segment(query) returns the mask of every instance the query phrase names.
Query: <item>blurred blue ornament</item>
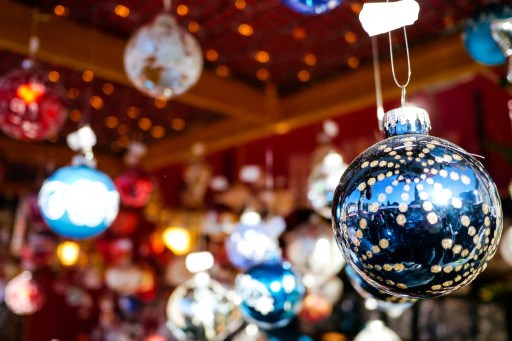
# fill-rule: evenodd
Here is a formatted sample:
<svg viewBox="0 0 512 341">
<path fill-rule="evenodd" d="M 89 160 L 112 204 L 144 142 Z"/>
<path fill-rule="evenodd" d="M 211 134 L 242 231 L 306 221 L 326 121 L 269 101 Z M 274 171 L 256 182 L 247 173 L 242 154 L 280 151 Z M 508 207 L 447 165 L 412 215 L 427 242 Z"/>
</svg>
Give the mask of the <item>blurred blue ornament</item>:
<svg viewBox="0 0 512 341">
<path fill-rule="evenodd" d="M 240 223 L 236 225 L 235 229 L 225 241 L 226 251 L 229 261 L 236 267 L 244 271 L 254 265 L 273 259 L 279 259 L 281 256 L 281 251 L 279 247 L 277 239 L 278 235 L 272 234 L 276 231 L 283 231 L 285 224 L 282 218 L 277 220 L 273 219 L 267 222 L 261 222 L 255 225 Z"/>
<path fill-rule="evenodd" d="M 388 314 L 393 317 L 398 317 L 407 309 L 411 307 L 416 301 L 415 299 L 409 299 L 391 295 L 370 285 L 357 273 L 354 270 L 351 266 L 346 266 L 345 271 L 351 284 L 361 297 L 368 300 L 375 299 L 375 309 Z"/>
<path fill-rule="evenodd" d="M 247 320 L 256 324 L 260 327 L 266 329 L 278 328 L 286 325 L 293 319 L 300 309 L 305 290 L 298 275 L 292 271 L 291 266 L 288 262 L 273 261 L 267 263 L 259 264 L 251 268 L 244 274 L 238 275 L 236 281 L 236 291 L 240 299 L 240 306 L 242 313 Z"/>
<path fill-rule="evenodd" d="M 290 8 L 295 11 L 303 14 L 310 15 L 321 14 L 329 11 L 335 8 L 341 4 L 344 0 L 283 0 L 284 4 Z"/>
<path fill-rule="evenodd" d="M 127 315 L 131 315 L 137 312 L 141 307 L 141 303 L 135 297 L 131 296 L 120 296 L 118 299 L 118 305 L 122 312 Z"/>
<path fill-rule="evenodd" d="M 170 330 L 178 340 L 197 341 L 211 341 L 224 340 L 232 333 L 239 328 L 242 322 L 240 312 L 232 299 L 235 293 L 230 292 L 218 282 L 210 278 L 206 272 L 196 273 L 192 279 L 179 286 L 174 290 L 169 299 L 167 305 L 167 316 L 168 320 L 167 325 Z"/>
<path fill-rule="evenodd" d="M 512 16 L 512 9 L 509 5 L 494 3 L 485 6 L 479 10 L 474 17 L 467 22 L 463 35 L 463 41 L 466 49 L 471 57 L 476 61 L 483 64 L 492 66 L 497 65 L 504 64 L 506 59 L 497 43 L 494 39 L 491 33 L 491 22 L 496 19 L 500 19 L 507 18 Z"/>
<path fill-rule="evenodd" d="M 117 215 L 119 207 L 119 195 L 112 180 L 105 174 L 93 168 L 84 165 L 61 167 L 43 183 L 39 193 L 38 203 L 43 217 L 52 230 L 65 238 L 83 239 L 92 237 L 101 233 L 109 227 Z"/>
<path fill-rule="evenodd" d="M 500 199 L 495 185 L 481 164 L 463 149 L 447 141 L 426 135 L 430 125 L 428 114 L 420 108 L 405 107 L 387 112 L 384 122 L 384 129 L 388 138 L 374 145 L 357 157 L 340 180 L 333 202 L 333 226 L 338 244 L 342 250 L 347 261 L 368 283 L 390 294 L 411 298 L 424 298 L 440 296 L 467 285 L 486 268 L 489 261 L 495 254 L 502 231 L 502 211 Z"/>
</svg>

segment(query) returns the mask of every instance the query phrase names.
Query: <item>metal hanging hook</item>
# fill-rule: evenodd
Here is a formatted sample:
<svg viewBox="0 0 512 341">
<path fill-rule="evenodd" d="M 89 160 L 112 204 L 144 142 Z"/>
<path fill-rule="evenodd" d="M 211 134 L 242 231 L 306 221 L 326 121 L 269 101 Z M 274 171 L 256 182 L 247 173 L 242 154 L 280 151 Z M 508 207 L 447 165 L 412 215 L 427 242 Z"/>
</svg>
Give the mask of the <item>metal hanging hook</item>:
<svg viewBox="0 0 512 341">
<path fill-rule="evenodd" d="M 166 12 L 170 12 L 172 7 L 172 3 L 171 0 L 163 0 L 164 10 Z"/>
<path fill-rule="evenodd" d="M 411 69 L 410 54 L 409 50 L 407 34 L 406 28 L 404 25 L 403 29 L 405 42 L 407 61 L 408 70 L 406 83 L 402 84 L 397 80 L 395 68 L 394 63 L 394 56 L 393 51 L 392 36 L 391 31 L 388 32 L 390 52 L 391 66 L 393 78 L 397 86 L 402 89 L 401 99 L 402 107 L 405 105 L 406 88 L 409 84 L 411 77 Z M 386 1 L 389 2 L 389 0 Z"/>
</svg>

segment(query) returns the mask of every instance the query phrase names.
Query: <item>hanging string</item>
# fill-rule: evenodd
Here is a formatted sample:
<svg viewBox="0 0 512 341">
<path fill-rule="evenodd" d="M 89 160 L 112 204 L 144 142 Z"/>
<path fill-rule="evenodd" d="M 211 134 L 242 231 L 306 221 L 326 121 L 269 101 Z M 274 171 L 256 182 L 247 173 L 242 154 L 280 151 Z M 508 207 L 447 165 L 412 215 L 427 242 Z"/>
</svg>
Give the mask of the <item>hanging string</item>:
<svg viewBox="0 0 512 341">
<path fill-rule="evenodd" d="M 397 86 L 402 89 L 401 98 L 401 103 L 402 107 L 405 106 L 406 87 L 407 87 L 410 81 L 411 77 L 411 69 L 410 56 L 408 42 L 406 27 L 403 27 L 405 43 L 407 60 L 408 71 L 406 83 L 402 84 L 397 80 L 396 73 L 394 65 L 394 58 L 393 51 L 392 36 L 391 31 L 388 32 L 390 52 L 391 66 L 393 78 Z M 390 0 L 385 0 L 388 2 Z"/>
<path fill-rule="evenodd" d="M 379 61 L 379 57 L 377 37 L 373 36 L 371 37 L 372 49 L 373 60 L 374 74 L 375 86 L 376 98 L 377 114 L 379 130 L 383 131 L 382 123 L 384 115 L 383 101 L 382 96 L 381 75 Z"/>
<path fill-rule="evenodd" d="M 163 0 L 164 10 L 166 12 L 170 12 L 172 7 L 172 3 L 171 0 Z"/>
</svg>

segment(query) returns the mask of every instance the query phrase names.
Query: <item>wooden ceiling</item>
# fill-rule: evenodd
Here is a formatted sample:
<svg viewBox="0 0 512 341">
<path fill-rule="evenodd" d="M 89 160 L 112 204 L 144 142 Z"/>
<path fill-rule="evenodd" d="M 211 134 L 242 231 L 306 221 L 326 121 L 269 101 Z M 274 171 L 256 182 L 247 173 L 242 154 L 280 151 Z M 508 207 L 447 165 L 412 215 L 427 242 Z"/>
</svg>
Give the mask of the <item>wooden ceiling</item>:
<svg viewBox="0 0 512 341">
<path fill-rule="evenodd" d="M 12 68 L 27 54 L 34 5 L 48 15 L 38 25 L 37 32 L 42 44 L 36 56 L 46 70 L 58 70 L 63 87 L 80 89 L 80 98 L 70 101 L 70 111 L 92 110 L 91 125 L 101 138 L 96 152 L 101 168 L 114 174 L 123 168 L 121 155 L 128 139 L 141 139 L 149 147 L 143 165 L 150 170 L 186 160 L 190 156 L 192 144 L 203 143 L 209 153 L 271 134 L 283 134 L 292 129 L 375 104 L 373 67 L 371 61 L 370 40 L 360 27 L 356 14 L 364 1 L 348 1 L 326 15 L 306 16 L 295 13 L 276 0 L 263 1 L 241 0 L 195 0 L 173 3 L 173 11 L 186 3 L 187 15 L 178 16 L 180 23 L 196 34 L 205 54 L 214 49 L 219 57 L 214 60 L 207 60 L 199 83 L 187 93 L 162 106 L 138 93 L 130 84 L 124 72 L 122 58 L 126 41 L 137 27 L 151 20 L 161 9 L 161 1 L 91 1 L 0 1 L 0 73 Z M 484 1 L 433 1 L 423 0 L 419 21 L 409 29 L 413 75 L 408 92 L 487 70 L 470 59 L 463 47 L 460 35 L 462 24 Z M 0 147 L 8 161 L 38 165 L 50 161 L 58 165 L 68 163 L 72 154 L 64 144 L 64 134 L 77 128 L 77 122 L 70 119 L 61 134 L 50 142 L 26 143 L 0 137 Z M 390 71 L 386 37 L 379 37 L 384 100 L 398 97 L 400 91 L 394 84 Z M 127 118 L 127 109 L 134 106 L 154 125 L 164 126 L 165 135 L 154 138 L 149 129 L 141 129 L 136 118 Z M 395 34 L 396 68 L 400 76 L 406 72 L 406 62 L 400 34 Z M 104 106 L 99 110 L 89 108 L 89 98 L 96 93 L 103 98 Z M 267 63 L 260 63 L 254 60 L 254 51 L 267 50 L 272 59 Z M 115 15 L 114 10 L 119 3 L 130 9 L 129 17 L 123 18 Z M 86 85 L 81 79 L 85 69 L 94 72 L 94 81 Z M 100 91 L 105 82 L 111 84 L 117 89 L 110 97 Z M 240 25 L 245 23 L 254 29 L 250 38 L 239 32 Z M 113 127 L 105 127 L 108 116 L 115 116 L 119 123 Z M 173 119 L 181 119 L 185 125 L 180 130 L 173 126 Z M 58 5 L 64 6 L 66 15 L 55 15 Z M 314 55 L 314 62 L 304 62 L 307 54 Z M 300 71 L 306 71 L 307 77 L 298 77 Z M 268 78 L 262 77 L 262 69 L 266 70 Z M 124 123 L 127 128 L 122 130 L 118 126 Z"/>
</svg>

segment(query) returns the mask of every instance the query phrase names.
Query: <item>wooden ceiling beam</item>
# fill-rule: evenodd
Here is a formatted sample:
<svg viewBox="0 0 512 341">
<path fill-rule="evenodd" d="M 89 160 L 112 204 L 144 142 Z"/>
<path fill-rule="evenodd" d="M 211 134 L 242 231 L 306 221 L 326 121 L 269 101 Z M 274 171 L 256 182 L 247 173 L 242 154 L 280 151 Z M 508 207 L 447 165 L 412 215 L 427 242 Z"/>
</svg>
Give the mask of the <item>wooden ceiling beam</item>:
<svg viewBox="0 0 512 341">
<path fill-rule="evenodd" d="M 319 84 L 313 84 L 308 88 L 284 98 L 277 103 L 281 114 L 276 121 L 265 125 L 256 126 L 240 122 L 231 122 L 218 124 L 212 128 L 207 127 L 198 131 L 192 131 L 180 138 L 152 144 L 145 164 L 152 170 L 166 165 L 186 161 L 191 155 L 190 145 L 201 141 L 206 146 L 206 152 L 212 152 L 238 145 L 273 134 L 283 134 L 290 130 L 318 122 L 325 119 L 346 114 L 375 104 L 375 98 L 373 65 L 366 65 L 355 70 Z M 409 94 L 421 89 L 447 83 L 487 70 L 484 66 L 475 63 L 466 53 L 459 35 L 452 35 L 411 48 L 412 78 L 408 90 Z M 381 61 L 383 100 L 398 99 L 400 95 L 400 90 L 393 81 L 389 60 Z M 399 78 L 407 73 L 407 60 L 405 54 L 398 52 L 395 58 L 395 66 Z"/>
<path fill-rule="evenodd" d="M 36 56 L 38 60 L 80 71 L 91 70 L 97 77 L 125 85 L 131 85 L 124 71 L 123 62 L 124 48 L 126 44 L 125 40 L 80 25 L 70 20 L 51 15 L 49 20 L 38 25 L 37 34 L 41 43 Z M 194 107 L 219 113 L 231 118 L 253 123 L 266 123 L 273 119 L 270 111 L 266 116 L 268 109 L 265 104 L 265 93 L 239 81 L 218 77 L 210 71 L 204 70 L 196 86 L 174 100 Z M 6 0 L 0 0 L 0 48 L 24 55 L 28 55 L 28 42 L 31 34 L 32 8 Z"/>
</svg>

